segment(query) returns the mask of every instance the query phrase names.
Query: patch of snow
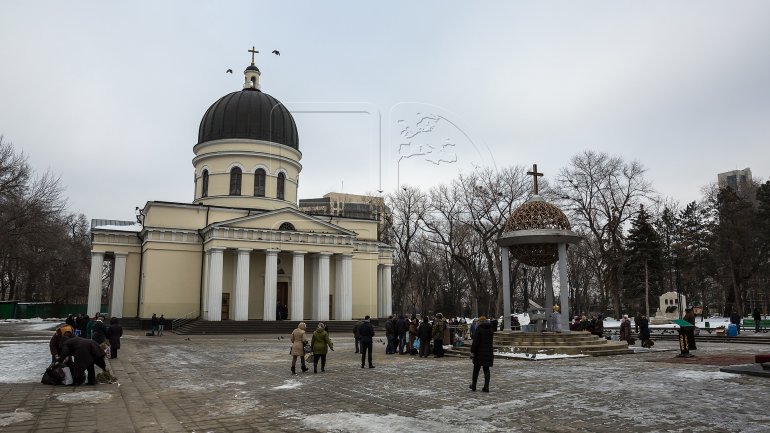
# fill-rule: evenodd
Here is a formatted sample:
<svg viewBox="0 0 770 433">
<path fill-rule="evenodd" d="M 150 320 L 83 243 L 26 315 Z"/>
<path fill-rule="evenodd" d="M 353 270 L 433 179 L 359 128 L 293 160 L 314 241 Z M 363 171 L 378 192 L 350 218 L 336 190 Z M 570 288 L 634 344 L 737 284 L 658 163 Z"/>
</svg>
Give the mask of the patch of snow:
<svg viewBox="0 0 770 433">
<path fill-rule="evenodd" d="M 335 412 L 337 413 L 308 415 L 300 418 L 301 423 L 310 430 L 341 432 L 355 432 L 372 431 L 373 426 L 376 426 L 376 431 L 382 433 L 413 431 L 435 431 L 464 433 L 468 432 L 468 427 L 457 428 L 440 421 L 432 421 L 393 414 L 381 415 L 351 412 Z"/>
<path fill-rule="evenodd" d="M 673 376 L 683 379 L 699 381 L 720 380 L 732 379 L 740 377 L 740 375 L 731 373 L 727 373 L 715 371 L 687 370 L 673 372 Z"/>
<path fill-rule="evenodd" d="M 13 412 L 7 413 L 0 413 L 0 427 L 8 426 L 13 423 L 23 422 L 29 420 L 34 419 L 34 415 L 21 409 L 17 409 Z"/>
<path fill-rule="evenodd" d="M 77 392 L 55 395 L 53 398 L 63 403 L 70 403 L 74 404 L 81 403 L 101 403 L 112 398 L 112 394 L 100 391 L 85 391 L 81 392 Z"/>
<path fill-rule="evenodd" d="M 3 342 L 0 346 L 0 350 L 3 354 L 3 368 L 0 368 L 0 383 L 36 383 L 40 381 L 50 363 L 51 357 L 47 342 L 43 343 L 24 343 L 10 344 Z"/>
<path fill-rule="evenodd" d="M 562 354 L 549 354 L 537 353 L 533 354 L 523 353 L 497 352 L 495 352 L 495 355 L 510 358 L 515 358 L 531 360 L 559 359 L 566 358 L 578 358 L 587 357 L 590 355 L 578 354 L 574 355 Z"/>
<path fill-rule="evenodd" d="M 296 380 L 286 380 L 283 385 L 280 385 L 272 388 L 273 390 L 294 389 L 301 387 L 302 383 L 300 381 Z"/>
<path fill-rule="evenodd" d="M 132 232 L 140 232 L 143 228 L 141 224 L 135 223 L 131 225 L 100 225 L 92 227 L 92 229 L 105 230 L 117 231 Z"/>
</svg>

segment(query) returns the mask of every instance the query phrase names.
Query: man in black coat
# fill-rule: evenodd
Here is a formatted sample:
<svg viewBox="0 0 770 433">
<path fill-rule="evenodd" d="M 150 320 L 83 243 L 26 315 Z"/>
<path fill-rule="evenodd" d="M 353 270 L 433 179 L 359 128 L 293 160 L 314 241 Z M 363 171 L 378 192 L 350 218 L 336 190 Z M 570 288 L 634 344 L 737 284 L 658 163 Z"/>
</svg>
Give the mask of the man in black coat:
<svg viewBox="0 0 770 433">
<path fill-rule="evenodd" d="M 476 386 L 480 370 L 483 368 L 484 374 L 484 386 L 482 389 L 483 392 L 489 392 L 490 372 L 489 368 L 493 365 L 494 354 L 493 351 L 493 332 L 491 323 L 484 316 L 480 316 L 479 323 L 471 347 L 471 356 L 474 366 L 472 379 L 472 383 L 469 388 L 473 391 L 476 391 Z"/>
<path fill-rule="evenodd" d="M 362 323 L 363 323 L 363 319 L 362 321 L 359 321 L 354 325 L 353 330 L 355 345 L 355 353 L 359 353 L 360 351 L 360 347 L 359 343 L 360 343 L 359 329 Z"/>
<path fill-rule="evenodd" d="M 409 321 L 402 314 L 396 322 L 396 330 L 398 342 L 398 354 L 403 354 L 407 353 L 404 350 L 406 342 L 406 334 L 408 330 L 409 326 Z"/>
<path fill-rule="evenodd" d="M 759 333 L 761 329 L 761 321 L 762 317 L 759 308 L 755 308 L 753 311 L 753 316 L 752 314 L 753 319 L 755 322 L 755 333 Z"/>
<path fill-rule="evenodd" d="M 99 345 L 93 340 L 77 337 L 72 337 L 65 340 L 57 362 L 62 363 L 68 356 L 74 356 L 73 376 L 74 384 L 79 385 L 86 381 L 85 372 L 88 372 L 87 385 L 95 385 L 95 372 L 94 365 L 98 365 L 105 372 L 107 368 L 104 360 L 105 354 Z"/>
<path fill-rule="evenodd" d="M 386 354 L 391 354 L 395 353 L 395 327 L 394 316 L 390 315 L 385 323 L 386 340 L 387 340 L 386 350 Z"/>
<path fill-rule="evenodd" d="M 374 368 L 372 361 L 372 351 L 373 339 L 375 332 L 373 327 L 370 322 L 370 316 L 366 315 L 358 330 L 361 349 L 361 368 L 365 368 L 365 362 L 367 359 L 367 351 L 368 353 L 368 358 L 369 368 Z"/>
<path fill-rule="evenodd" d="M 420 340 L 419 355 L 421 357 L 427 358 L 430 354 L 430 350 L 432 334 L 432 326 L 429 321 L 429 317 L 427 315 L 423 317 L 423 320 L 417 330 L 417 336 Z"/>
</svg>

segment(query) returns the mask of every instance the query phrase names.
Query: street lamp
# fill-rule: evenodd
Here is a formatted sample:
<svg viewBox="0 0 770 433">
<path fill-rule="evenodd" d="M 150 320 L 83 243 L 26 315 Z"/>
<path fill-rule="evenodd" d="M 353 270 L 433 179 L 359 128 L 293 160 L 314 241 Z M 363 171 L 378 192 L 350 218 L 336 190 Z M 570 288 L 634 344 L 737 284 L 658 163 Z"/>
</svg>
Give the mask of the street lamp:
<svg viewBox="0 0 770 433">
<path fill-rule="evenodd" d="M 683 316 L 682 311 L 682 298 L 680 286 L 680 277 L 678 265 L 678 258 L 677 254 L 673 254 L 672 257 L 674 262 L 675 278 L 675 283 L 676 287 L 678 304 L 677 307 L 679 318 L 681 320 Z"/>
</svg>

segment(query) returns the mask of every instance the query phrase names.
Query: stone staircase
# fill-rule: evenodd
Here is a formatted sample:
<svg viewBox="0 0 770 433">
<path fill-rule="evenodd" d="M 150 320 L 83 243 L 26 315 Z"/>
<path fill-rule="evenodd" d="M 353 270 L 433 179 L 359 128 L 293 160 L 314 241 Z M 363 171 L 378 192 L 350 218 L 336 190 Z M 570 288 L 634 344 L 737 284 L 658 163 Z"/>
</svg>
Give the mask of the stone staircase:
<svg viewBox="0 0 770 433">
<path fill-rule="evenodd" d="M 604 356 L 627 354 L 634 353 L 624 341 L 610 341 L 586 332 L 553 333 L 547 332 L 540 333 L 501 331 L 495 333 L 493 345 L 496 352 L 505 352 L 554 355 L 552 354 L 575 355 Z M 467 345 L 447 351 L 447 355 L 465 357 L 470 356 L 470 341 Z M 496 358 L 506 358 L 503 356 L 496 356 Z"/>
<path fill-rule="evenodd" d="M 286 320 L 276 321 L 248 320 L 250 321 L 206 321 L 197 319 L 188 321 L 175 327 L 172 332 L 182 335 L 222 335 L 245 334 L 282 334 L 289 335 L 298 326 L 299 322 Z M 357 320 L 349 321 L 325 321 L 327 329 L 330 333 L 348 334 L 352 339 L 352 331 Z M 306 332 L 312 333 L 316 329 L 318 320 L 304 320 L 307 326 Z"/>
</svg>

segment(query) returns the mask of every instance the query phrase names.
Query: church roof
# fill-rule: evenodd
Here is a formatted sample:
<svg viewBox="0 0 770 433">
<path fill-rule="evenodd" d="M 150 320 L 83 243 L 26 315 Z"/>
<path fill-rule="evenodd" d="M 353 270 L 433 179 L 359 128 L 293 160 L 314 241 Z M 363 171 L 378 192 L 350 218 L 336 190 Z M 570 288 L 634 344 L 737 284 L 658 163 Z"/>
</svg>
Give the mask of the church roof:
<svg viewBox="0 0 770 433">
<path fill-rule="evenodd" d="M 210 106 L 200 122 L 198 143 L 222 139 L 248 139 L 268 141 L 285 145 L 298 150 L 298 134 L 295 122 L 289 110 L 279 101 L 271 96 L 256 89 L 252 88 L 234 92 L 224 96 Z"/>
</svg>

